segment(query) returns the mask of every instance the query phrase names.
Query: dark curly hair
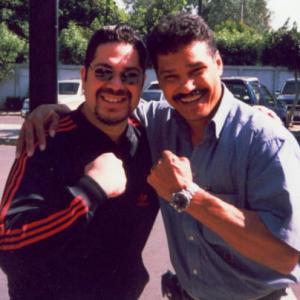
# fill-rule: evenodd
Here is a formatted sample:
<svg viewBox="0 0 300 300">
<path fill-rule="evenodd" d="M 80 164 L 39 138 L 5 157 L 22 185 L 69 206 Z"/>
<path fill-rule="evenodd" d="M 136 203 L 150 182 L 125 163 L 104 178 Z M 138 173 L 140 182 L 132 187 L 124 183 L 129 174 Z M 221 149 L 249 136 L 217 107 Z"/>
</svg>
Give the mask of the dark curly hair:
<svg viewBox="0 0 300 300">
<path fill-rule="evenodd" d="M 177 52 L 180 48 L 185 46 L 194 41 L 202 41 L 206 42 L 211 53 L 213 56 L 217 50 L 216 45 L 212 31 L 203 19 L 199 16 L 184 12 L 179 12 L 175 14 L 170 14 L 162 18 L 157 25 L 153 27 L 147 38 L 146 43 L 149 55 L 154 68 L 157 69 L 157 56 L 160 54 L 165 54 Z"/>
<path fill-rule="evenodd" d="M 86 69 L 89 67 L 95 56 L 96 50 L 98 46 L 106 43 L 117 42 L 124 42 L 130 44 L 138 51 L 140 65 L 144 72 L 146 68 L 147 58 L 147 51 L 143 41 L 139 36 L 136 31 L 129 26 L 121 24 L 123 25 L 117 25 L 105 26 L 95 32 L 91 38 L 88 45 L 85 58 L 84 63 Z"/>
</svg>

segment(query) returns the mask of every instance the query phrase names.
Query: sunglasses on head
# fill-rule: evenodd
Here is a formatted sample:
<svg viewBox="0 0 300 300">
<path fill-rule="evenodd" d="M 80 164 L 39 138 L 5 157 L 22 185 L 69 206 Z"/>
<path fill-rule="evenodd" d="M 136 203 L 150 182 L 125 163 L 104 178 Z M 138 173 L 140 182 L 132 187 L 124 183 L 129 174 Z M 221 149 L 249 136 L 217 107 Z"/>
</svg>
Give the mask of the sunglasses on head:
<svg viewBox="0 0 300 300">
<path fill-rule="evenodd" d="M 142 78 L 142 74 L 139 70 L 133 69 L 129 69 L 120 73 L 120 78 L 122 82 L 122 83 L 126 84 L 133 85 L 139 84 Z M 93 70 L 95 78 L 100 81 L 109 81 L 113 79 L 117 74 L 111 69 L 107 67 L 101 66 L 90 66 L 91 70 Z"/>
</svg>

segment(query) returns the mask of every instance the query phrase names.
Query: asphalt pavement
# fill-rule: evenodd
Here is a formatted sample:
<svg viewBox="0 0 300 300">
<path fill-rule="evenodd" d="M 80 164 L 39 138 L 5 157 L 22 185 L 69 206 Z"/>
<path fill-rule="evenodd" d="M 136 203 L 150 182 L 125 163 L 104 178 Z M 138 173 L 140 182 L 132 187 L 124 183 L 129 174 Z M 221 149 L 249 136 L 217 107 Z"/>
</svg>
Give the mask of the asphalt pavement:
<svg viewBox="0 0 300 300">
<path fill-rule="evenodd" d="M 169 258 L 165 234 L 162 222 L 161 215 L 159 214 L 144 250 L 143 253 L 143 259 L 150 275 L 150 281 L 146 287 L 140 299 L 141 300 L 156 300 L 163 299 L 160 290 L 160 280 L 161 274 L 165 272 L 168 269 L 172 269 Z M 23 120 L 18 113 L 0 113 L 0 167 L 1 171 L 0 182 L 0 196 L 2 193 L 7 175 L 14 158 L 15 144 L 16 143 Z M 0 269 L 0 300 L 8 300 L 6 277 Z M 289 129 L 296 137 L 300 144 L 300 126 L 294 126 Z M 300 300 L 300 284 L 293 286 L 293 289 L 297 297 Z"/>
<path fill-rule="evenodd" d="M 169 258 L 169 257 L 165 233 L 160 213 L 159 213 L 143 252 L 143 257 L 144 263 L 148 271 L 150 277 L 150 281 L 146 286 L 139 300 L 158 300 L 163 299 L 161 294 L 160 281 L 161 275 L 168 270 L 173 270 Z M 0 196 L 2 196 L 3 191 L 7 176 L 14 159 L 15 148 L 14 146 L 18 137 L 20 129 L 24 120 L 16 113 L 0 113 L 0 171 L 1 169 L 0 178 Z M 9 300 L 7 288 L 7 282 L 5 274 L 0 270 L 0 300 Z"/>
</svg>

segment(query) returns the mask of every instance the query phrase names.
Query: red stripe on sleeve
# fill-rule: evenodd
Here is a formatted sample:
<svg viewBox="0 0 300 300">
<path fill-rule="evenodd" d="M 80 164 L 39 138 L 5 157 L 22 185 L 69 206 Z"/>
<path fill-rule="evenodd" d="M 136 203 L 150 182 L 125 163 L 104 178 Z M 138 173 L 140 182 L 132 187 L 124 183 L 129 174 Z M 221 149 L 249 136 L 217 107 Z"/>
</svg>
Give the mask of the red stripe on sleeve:
<svg viewBox="0 0 300 300">
<path fill-rule="evenodd" d="M 85 214 L 90 210 L 82 198 L 78 196 L 72 202 L 69 208 L 63 211 L 59 212 L 44 219 L 28 224 L 23 225 L 21 229 L 9 230 L 5 231 L 0 240 L 0 250 L 11 250 L 18 249 L 41 240 L 45 239 L 58 233 L 69 227 L 71 225 L 80 217 Z M 39 227 L 32 231 L 31 228 L 36 227 L 41 224 L 45 224 Z M 50 224 L 49 221 L 54 220 Z M 56 218 L 58 214 L 60 217 Z M 18 236 L 14 234 L 19 233 Z"/>
<path fill-rule="evenodd" d="M 1 205 L 0 216 L 0 249 L 5 250 L 12 250 L 21 248 L 52 236 L 64 230 L 69 227 L 80 217 L 88 213 L 89 208 L 84 199 L 80 196 L 75 197 L 67 208 L 39 220 L 36 220 L 28 224 L 24 224 L 21 228 L 11 229 L 5 229 L 5 218 L 10 207 L 12 201 L 19 187 L 24 176 L 25 168 L 28 157 L 25 152 L 15 162 L 8 178 Z M 69 131 L 77 127 L 77 126 L 69 116 L 67 116 L 61 120 L 57 130 L 58 132 Z M 36 142 L 35 148 L 38 144 Z"/>
</svg>

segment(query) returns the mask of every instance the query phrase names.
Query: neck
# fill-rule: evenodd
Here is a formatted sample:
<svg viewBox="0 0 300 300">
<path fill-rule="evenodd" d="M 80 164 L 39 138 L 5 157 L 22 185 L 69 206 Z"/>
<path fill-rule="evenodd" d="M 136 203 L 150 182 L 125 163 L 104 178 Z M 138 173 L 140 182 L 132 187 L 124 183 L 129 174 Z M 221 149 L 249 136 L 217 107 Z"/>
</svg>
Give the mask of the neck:
<svg viewBox="0 0 300 300">
<path fill-rule="evenodd" d="M 193 122 L 189 122 L 189 124 L 191 135 L 192 142 L 193 146 L 195 146 L 200 143 L 201 143 L 203 139 L 206 126 L 208 122 L 208 120 L 204 119 L 202 120 L 195 121 Z"/>
<path fill-rule="evenodd" d="M 190 128 L 191 134 L 192 142 L 194 146 L 202 142 L 204 135 L 205 129 L 210 120 L 212 119 L 218 109 L 223 97 L 224 92 L 224 88 L 223 85 L 220 85 L 220 92 L 219 99 L 213 110 L 211 112 L 208 117 L 199 120 L 193 121 L 189 121 L 188 124 Z"/>
<path fill-rule="evenodd" d="M 89 122 L 106 134 L 108 136 L 109 136 L 112 141 L 117 142 L 126 129 L 128 125 L 128 120 L 126 120 L 117 124 L 110 125 L 102 122 L 103 121 L 98 120 L 94 115 L 90 115 L 87 111 L 85 107 L 85 105 L 83 105 L 81 110 L 82 112 Z"/>
</svg>

